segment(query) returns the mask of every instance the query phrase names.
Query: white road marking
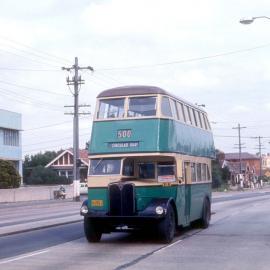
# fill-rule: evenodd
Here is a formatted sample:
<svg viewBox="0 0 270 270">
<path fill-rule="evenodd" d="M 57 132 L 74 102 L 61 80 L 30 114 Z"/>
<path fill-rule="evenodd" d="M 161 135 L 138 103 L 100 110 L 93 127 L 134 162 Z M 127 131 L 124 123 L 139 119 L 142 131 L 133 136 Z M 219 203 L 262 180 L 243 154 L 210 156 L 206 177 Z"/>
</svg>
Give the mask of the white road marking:
<svg viewBox="0 0 270 270">
<path fill-rule="evenodd" d="M 175 242 L 160 249 L 153 253 L 155 254 L 165 250 L 166 249 L 175 245 L 178 243 L 182 242 L 184 240 L 181 239 Z"/>
<path fill-rule="evenodd" d="M 3 264 L 9 263 L 15 261 L 30 257 L 31 257 L 45 253 L 46 253 L 50 250 L 47 249 L 46 250 L 42 250 L 38 252 L 30 253 L 24 255 L 16 256 L 18 257 L 13 257 L 9 259 L 0 260 L 0 265 Z"/>
</svg>

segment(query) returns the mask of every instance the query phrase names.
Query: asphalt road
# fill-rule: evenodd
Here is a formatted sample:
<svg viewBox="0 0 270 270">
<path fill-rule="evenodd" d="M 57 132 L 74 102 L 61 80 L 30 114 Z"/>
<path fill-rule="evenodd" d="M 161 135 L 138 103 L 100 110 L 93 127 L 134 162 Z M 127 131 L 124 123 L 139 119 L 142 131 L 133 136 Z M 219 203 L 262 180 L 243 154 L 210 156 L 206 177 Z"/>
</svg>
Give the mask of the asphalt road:
<svg viewBox="0 0 270 270">
<path fill-rule="evenodd" d="M 270 261 L 270 225 L 270 197 L 268 193 L 260 196 L 250 196 L 238 200 L 234 198 L 214 202 L 212 208 L 213 213 L 210 227 L 206 230 L 194 229 L 188 229 L 179 233 L 171 245 L 162 245 L 152 236 L 135 235 L 126 233 L 115 233 L 102 237 L 101 243 L 89 244 L 83 237 L 82 222 L 27 233 L 0 237 L 0 269 L 23 269 L 27 270 L 46 269 L 96 269 L 100 270 L 107 269 L 187 269 L 196 270 L 213 269 L 217 270 L 222 269 L 248 269 L 269 269 Z"/>
</svg>

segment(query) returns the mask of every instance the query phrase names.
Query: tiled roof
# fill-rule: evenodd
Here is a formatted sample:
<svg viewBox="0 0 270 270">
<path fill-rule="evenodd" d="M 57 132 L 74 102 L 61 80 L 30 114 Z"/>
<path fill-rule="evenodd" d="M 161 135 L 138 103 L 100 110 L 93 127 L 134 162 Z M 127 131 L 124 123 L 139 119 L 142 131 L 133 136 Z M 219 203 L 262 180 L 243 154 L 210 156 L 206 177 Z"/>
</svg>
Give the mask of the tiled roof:
<svg viewBox="0 0 270 270">
<path fill-rule="evenodd" d="M 241 154 L 241 159 L 244 160 L 252 160 L 257 159 L 255 160 L 261 159 L 256 155 L 245 152 L 244 152 L 242 153 Z M 239 159 L 239 153 L 225 153 L 225 160 L 235 160 Z"/>
<path fill-rule="evenodd" d="M 80 159 L 81 159 L 88 163 L 89 162 L 88 155 L 88 153 L 89 155 L 88 150 L 82 149 L 79 150 L 79 155 Z M 68 150 L 73 153 L 73 148 L 69 148 Z"/>
</svg>

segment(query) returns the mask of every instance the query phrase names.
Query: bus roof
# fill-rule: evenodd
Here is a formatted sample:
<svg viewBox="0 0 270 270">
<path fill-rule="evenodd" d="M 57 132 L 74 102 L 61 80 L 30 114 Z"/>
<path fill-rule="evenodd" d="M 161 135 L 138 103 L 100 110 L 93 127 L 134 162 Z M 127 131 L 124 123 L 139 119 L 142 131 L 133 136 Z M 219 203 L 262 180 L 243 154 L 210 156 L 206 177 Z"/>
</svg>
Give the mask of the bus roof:
<svg viewBox="0 0 270 270">
<path fill-rule="evenodd" d="M 173 95 L 161 88 L 154 86 L 134 85 L 132 86 L 123 86 L 109 89 L 101 92 L 97 97 L 98 98 L 116 97 L 120 96 L 139 95 L 144 95 L 159 94 L 166 95 L 172 97 L 189 105 L 205 113 L 205 111 L 201 108 L 193 104 Z"/>
<path fill-rule="evenodd" d="M 102 92 L 97 96 L 98 98 L 103 97 L 125 96 L 132 95 L 136 95 L 155 94 L 159 94 L 170 95 L 169 93 L 162 89 L 158 87 L 152 86 L 145 86 L 141 85 L 135 86 L 137 85 L 133 86 L 126 86 L 118 87 L 106 90 Z"/>
</svg>

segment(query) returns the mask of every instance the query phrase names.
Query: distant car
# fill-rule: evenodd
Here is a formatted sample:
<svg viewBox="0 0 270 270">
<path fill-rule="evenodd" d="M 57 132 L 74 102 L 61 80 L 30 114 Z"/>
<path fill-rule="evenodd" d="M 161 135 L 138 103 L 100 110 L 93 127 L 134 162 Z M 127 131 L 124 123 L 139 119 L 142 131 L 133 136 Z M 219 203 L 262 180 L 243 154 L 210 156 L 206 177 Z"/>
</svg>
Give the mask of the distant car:
<svg viewBox="0 0 270 270">
<path fill-rule="evenodd" d="M 80 194 L 88 194 L 88 188 L 87 183 L 80 183 Z"/>
</svg>

